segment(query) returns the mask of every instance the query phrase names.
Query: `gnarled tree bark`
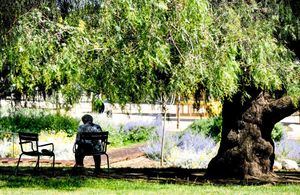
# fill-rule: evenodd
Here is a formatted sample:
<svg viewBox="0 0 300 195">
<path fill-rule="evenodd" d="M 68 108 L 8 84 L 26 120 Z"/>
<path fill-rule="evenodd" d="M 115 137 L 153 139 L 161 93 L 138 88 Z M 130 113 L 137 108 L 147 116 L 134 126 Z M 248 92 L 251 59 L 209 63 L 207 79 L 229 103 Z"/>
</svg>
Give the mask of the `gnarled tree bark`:
<svg viewBox="0 0 300 195">
<path fill-rule="evenodd" d="M 224 102 L 222 111 L 223 121 L 223 128 L 220 146 L 218 153 L 210 162 L 206 173 L 206 177 L 232 177 L 239 178 L 271 176 L 275 156 L 274 151 L 274 143 L 271 137 L 271 133 L 274 125 L 282 119 L 294 113 L 297 109 L 295 105 L 289 97 L 282 97 L 278 99 L 274 99 L 267 94 L 262 92 L 256 94 L 256 98 L 250 102 L 241 104 L 241 96 L 235 96 L 232 101 L 227 100 Z"/>
</svg>

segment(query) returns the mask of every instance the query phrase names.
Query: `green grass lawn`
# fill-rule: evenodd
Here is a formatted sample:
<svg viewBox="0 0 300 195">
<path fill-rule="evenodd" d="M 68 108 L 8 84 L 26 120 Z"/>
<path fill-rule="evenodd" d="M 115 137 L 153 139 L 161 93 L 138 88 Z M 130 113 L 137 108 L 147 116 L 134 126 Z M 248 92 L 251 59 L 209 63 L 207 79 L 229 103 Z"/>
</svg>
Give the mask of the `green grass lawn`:
<svg viewBox="0 0 300 195">
<path fill-rule="evenodd" d="M 294 194 L 300 194 L 300 185 L 293 185 L 289 184 L 285 185 L 259 185 L 253 186 L 231 185 L 215 185 L 207 183 L 202 185 L 182 184 L 162 184 L 158 182 L 153 182 L 142 180 L 109 179 L 90 177 L 78 177 L 80 176 L 72 177 L 68 176 L 51 178 L 39 176 L 20 176 L 0 175 L 0 194 L 37 194 L 41 195 L 56 194 L 173 194 L 220 194 Z"/>
</svg>

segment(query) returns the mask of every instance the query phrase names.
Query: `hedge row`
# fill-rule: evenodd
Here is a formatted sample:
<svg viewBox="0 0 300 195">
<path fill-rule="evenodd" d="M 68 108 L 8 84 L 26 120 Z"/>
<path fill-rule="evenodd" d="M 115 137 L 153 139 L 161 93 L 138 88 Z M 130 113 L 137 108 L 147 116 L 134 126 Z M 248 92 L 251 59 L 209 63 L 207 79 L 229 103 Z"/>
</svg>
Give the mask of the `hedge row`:
<svg viewBox="0 0 300 195">
<path fill-rule="evenodd" d="M 22 109 L 14 112 L 10 112 L 8 115 L 0 116 L 0 132 L 30 132 L 39 133 L 42 131 L 60 132 L 61 131 L 65 132 L 69 135 L 73 135 L 77 130 L 79 124 L 79 120 L 66 115 L 64 115 L 57 113 L 53 114 L 49 112 L 41 110 Z"/>
</svg>

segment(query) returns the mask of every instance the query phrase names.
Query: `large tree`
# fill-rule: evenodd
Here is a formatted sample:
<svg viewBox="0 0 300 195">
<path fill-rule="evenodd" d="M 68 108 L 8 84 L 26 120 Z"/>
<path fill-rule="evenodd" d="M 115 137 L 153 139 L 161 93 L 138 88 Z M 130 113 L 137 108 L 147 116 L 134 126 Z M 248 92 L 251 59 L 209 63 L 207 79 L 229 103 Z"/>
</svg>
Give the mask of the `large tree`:
<svg viewBox="0 0 300 195">
<path fill-rule="evenodd" d="M 294 112 L 299 105 L 300 85 L 300 67 L 297 58 L 299 50 L 295 43 L 299 42 L 299 16 L 289 4 L 283 1 L 260 1 L 176 0 L 163 1 L 157 0 L 109 0 L 86 6 L 68 7 L 64 13 L 54 19 L 47 17 L 47 8 L 31 10 L 25 14 L 12 26 L 11 34 L 5 38 L 10 41 L 5 43 L 0 64 L 1 74 L 6 71 L 8 76 L 2 78 L 0 82 L 9 81 L 11 89 L 24 93 L 28 93 L 40 86 L 44 86 L 48 90 L 60 91 L 71 102 L 83 92 L 91 92 L 104 96 L 110 101 L 123 104 L 127 102 L 152 102 L 157 100 L 163 95 L 177 94 L 183 96 L 189 96 L 197 91 L 204 91 L 211 97 L 219 99 L 223 102 L 223 127 L 222 138 L 218 155 L 210 162 L 206 176 L 215 177 L 228 177 L 269 176 L 272 171 L 274 156 L 274 145 L 270 135 L 275 123 Z"/>
<path fill-rule="evenodd" d="M 206 175 L 209 177 L 238 177 L 242 178 L 254 176 L 259 177 L 271 176 L 275 156 L 274 151 L 274 143 L 271 137 L 271 132 L 275 124 L 279 121 L 295 112 L 299 106 L 300 68 L 299 61 L 299 45 L 295 44 L 300 41 L 299 30 L 299 18 L 294 14 L 290 4 L 282 1 L 265 2 L 255 3 L 257 2 L 245 3 L 242 1 L 236 1 L 232 3 L 220 3 L 219 5 L 222 10 L 219 14 L 227 17 L 229 21 L 234 23 L 235 27 L 228 28 L 228 23 L 219 26 L 223 31 L 220 45 L 227 44 L 233 44 L 233 50 L 227 53 L 232 55 L 233 62 L 237 62 L 239 67 L 240 72 L 236 74 L 238 90 L 228 97 L 224 97 L 222 114 L 223 118 L 223 123 L 222 138 L 219 150 L 217 156 L 212 159 L 208 167 Z"/>
<path fill-rule="evenodd" d="M 155 100 L 161 92 L 176 93 L 183 95 L 188 95 L 198 89 L 205 91 L 209 96 L 220 99 L 223 103 L 223 127 L 222 138 L 218 155 L 210 162 L 207 172 L 207 177 L 243 177 L 254 176 L 259 177 L 271 175 L 274 158 L 274 144 L 271 138 L 271 131 L 277 122 L 296 111 L 299 104 L 300 84 L 300 67 L 294 52 L 297 52 L 294 42 L 298 40 L 299 21 L 292 11 L 291 5 L 278 1 L 263 1 L 259 2 L 251 1 L 211 1 L 181 0 L 165 2 L 157 1 L 116 1 L 103 2 L 100 16 L 101 21 L 94 26 L 95 35 L 94 39 L 102 47 L 92 52 L 94 57 L 88 64 L 91 71 L 87 76 L 94 75 L 88 78 L 94 83 L 90 87 L 99 90 L 110 98 L 115 97 L 118 102 Z"/>
</svg>

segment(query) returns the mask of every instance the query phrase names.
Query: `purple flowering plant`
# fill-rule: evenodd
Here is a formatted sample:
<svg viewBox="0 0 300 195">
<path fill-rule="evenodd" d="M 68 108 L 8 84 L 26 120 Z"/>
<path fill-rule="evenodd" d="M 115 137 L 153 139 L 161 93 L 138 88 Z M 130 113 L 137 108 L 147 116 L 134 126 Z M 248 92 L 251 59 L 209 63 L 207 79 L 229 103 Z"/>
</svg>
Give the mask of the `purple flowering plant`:
<svg viewBox="0 0 300 195">
<path fill-rule="evenodd" d="M 175 166 L 187 168 L 206 168 L 210 160 L 215 154 L 217 150 L 217 145 L 213 138 L 207 137 L 203 134 L 198 134 L 189 130 L 187 130 L 181 133 L 171 133 L 167 132 L 165 140 L 164 153 L 165 158 L 164 160 L 167 165 L 171 166 Z M 162 132 L 161 128 L 158 128 L 146 146 L 141 149 L 148 157 L 155 160 L 159 160 L 161 157 L 161 138 Z"/>
<path fill-rule="evenodd" d="M 300 142 L 296 140 L 292 140 L 287 138 L 287 134 L 285 133 L 284 133 L 281 140 L 275 143 L 275 153 L 277 158 L 285 158 L 297 161 L 298 162 L 300 162 Z"/>
</svg>

